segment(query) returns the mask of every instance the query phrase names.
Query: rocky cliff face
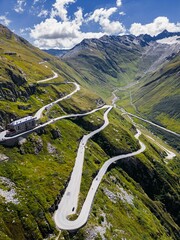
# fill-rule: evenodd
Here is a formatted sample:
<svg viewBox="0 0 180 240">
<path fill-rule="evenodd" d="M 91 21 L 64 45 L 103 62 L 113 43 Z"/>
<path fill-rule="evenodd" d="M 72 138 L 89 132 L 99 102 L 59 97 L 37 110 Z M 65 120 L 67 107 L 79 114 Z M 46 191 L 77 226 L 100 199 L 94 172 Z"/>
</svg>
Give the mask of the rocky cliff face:
<svg viewBox="0 0 180 240">
<path fill-rule="evenodd" d="M 12 119 L 15 119 L 16 116 L 14 114 L 10 113 L 8 113 L 5 111 L 0 110 L 0 131 L 2 131 L 6 129 L 8 123 L 11 122 Z"/>
<path fill-rule="evenodd" d="M 5 101 L 13 102 L 17 102 L 19 98 L 22 102 L 26 102 L 29 98 L 31 96 L 37 91 L 37 86 L 35 85 L 28 85 L 24 78 L 16 75 L 12 73 L 12 78 L 15 79 L 17 84 L 13 83 L 15 82 L 8 81 L 0 82 L 0 100 L 4 102 L 5 104 Z M 7 103 L 6 108 L 1 108 L 0 111 L 0 122 L 1 122 L 0 126 L 4 129 L 6 128 L 6 125 L 14 119 L 16 119 L 16 112 L 12 113 L 9 108 Z M 28 106 L 24 106 L 19 104 L 17 108 L 25 110 L 29 107 Z"/>
<path fill-rule="evenodd" d="M 10 69 L 9 68 L 5 69 L 9 77 L 10 77 L 14 84 L 18 85 L 16 86 L 21 86 L 27 82 L 25 77 L 23 76 L 23 72 L 19 70 L 19 72 L 15 74 L 15 73 L 14 69 Z"/>
<path fill-rule="evenodd" d="M 1 83 L 0 81 L 0 100 L 7 100 L 15 102 L 18 98 L 26 100 L 27 99 L 36 92 L 36 85 L 30 85 L 26 84 L 22 86 L 20 88 L 15 84 L 11 82 L 5 82 Z"/>
</svg>

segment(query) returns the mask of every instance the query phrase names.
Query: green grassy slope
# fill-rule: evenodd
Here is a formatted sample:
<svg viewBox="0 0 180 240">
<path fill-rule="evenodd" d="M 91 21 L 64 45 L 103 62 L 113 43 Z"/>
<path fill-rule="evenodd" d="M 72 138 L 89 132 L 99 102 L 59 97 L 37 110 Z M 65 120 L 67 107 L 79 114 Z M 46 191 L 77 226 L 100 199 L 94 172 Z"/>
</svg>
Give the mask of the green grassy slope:
<svg viewBox="0 0 180 240">
<path fill-rule="evenodd" d="M 24 39 L 16 35 L 7 28 L 0 24 L 0 39 L 1 43 L 0 52 L 0 82 L 7 81 L 16 82 L 14 83 L 18 85 L 22 85 L 27 82 L 29 83 L 34 83 L 39 80 L 53 76 L 52 70 L 56 69 L 60 75 L 62 79 L 71 80 L 75 79 L 78 80 L 78 76 L 76 72 L 64 63 L 56 58 L 46 53 L 35 47 L 28 42 Z"/>
<path fill-rule="evenodd" d="M 180 56 L 179 54 L 175 57 L 167 64 L 157 72 L 152 75 L 147 77 L 132 93 L 132 97 L 133 103 L 136 107 L 137 111 L 145 117 L 165 127 L 178 133 L 180 133 L 180 115 L 179 111 L 180 95 L 180 84 L 179 80 L 180 62 Z M 168 138 L 171 136 L 167 136 Z M 175 142 L 179 142 L 175 140 Z"/>
<path fill-rule="evenodd" d="M 15 35 L 8 29 L 7 28 L 0 25 L 0 37 L 1 41 L 0 56 L 1 56 L 0 61 L 0 67 L 1 81 L 4 80 L 13 80 L 12 76 L 11 76 L 10 72 L 13 72 L 14 75 L 20 75 L 19 77 L 25 78 L 30 82 L 36 81 L 44 78 L 45 77 L 50 77 L 52 74 L 51 70 L 47 68 L 42 64 L 38 63 L 44 61 L 42 60 L 49 57 L 44 53 L 43 53 L 38 49 L 29 44 L 27 41 Z"/>
<path fill-rule="evenodd" d="M 57 197 L 63 190 L 73 167 L 79 140 L 83 134 L 99 125 L 98 119 L 102 119 L 102 112 L 88 117 L 81 121 L 78 119 L 72 121 L 68 120 L 63 120 L 47 127 L 37 134 L 33 134 L 28 137 L 28 141 L 22 145 L 11 148 L 11 152 L 10 150 L 0 146 L 0 152 L 9 157 L 9 161 L 0 163 L 0 176 L 6 177 L 15 183 L 18 198 L 20 202 L 18 205 L 7 203 L 1 198 L 0 212 L 1 226 L 1 231 L 11 239 L 42 239 L 57 232 L 49 210 L 54 203 Z M 90 218 L 86 226 L 76 233 L 74 237 L 70 236 L 69 239 L 85 239 L 88 232 L 98 226 L 102 226 L 105 218 L 109 225 L 105 226 L 105 236 L 109 239 L 116 239 L 122 237 L 138 239 L 141 234 L 146 239 L 178 239 L 178 225 L 174 222 L 178 220 L 176 215 L 177 211 L 169 213 L 167 202 L 171 199 L 171 206 L 175 206 L 178 198 L 177 187 L 177 175 L 164 164 L 159 152 L 149 146 L 148 151 L 137 158 L 122 161 L 118 164 L 111 167 L 105 177 L 98 191 L 92 210 Z M 100 135 L 89 142 L 85 157 L 85 165 L 84 165 L 79 208 L 80 209 L 94 175 L 109 157 L 108 151 L 112 156 L 118 153 L 131 151 L 138 148 L 138 144 L 133 137 L 134 130 L 131 125 L 124 120 L 117 112 L 112 111 L 110 118 L 111 124 Z M 60 132 L 60 136 L 54 139 L 53 130 Z M 60 239 L 66 239 L 67 233 L 63 231 Z M 128 202 L 124 191 L 127 193 L 132 201 Z M 113 128 L 115 139 L 111 140 L 112 132 Z M 152 176 L 156 187 L 153 191 Z M 83 121 L 85 121 L 86 130 L 83 127 Z M 158 186 L 161 190 L 154 192 Z M 109 145 L 113 151 L 109 152 Z"/>
<path fill-rule="evenodd" d="M 114 87 L 124 85 L 134 80 L 136 77 L 138 70 L 138 66 L 139 58 L 141 55 L 142 47 L 133 43 L 134 37 L 125 37 L 105 36 L 97 40 L 98 39 L 83 40 L 80 44 L 76 46 L 66 54 L 64 55 L 62 59 L 78 72 L 80 73 L 84 81 L 88 87 L 95 88 L 97 92 L 105 95 L 110 93 L 110 90 Z"/>
<path fill-rule="evenodd" d="M 156 72 L 146 74 L 139 83 L 128 89 L 120 90 L 117 94 L 119 97 L 118 105 L 125 108 L 129 112 L 136 114 L 146 119 L 156 123 L 180 134 L 180 115 L 179 111 L 180 95 L 179 70 L 180 72 L 180 55 L 177 54 L 170 58 L 172 59 L 162 67 Z M 178 137 L 172 137 L 172 135 L 161 131 L 154 127 L 149 126 L 153 131 L 160 135 L 175 147 L 178 149 L 180 149 Z M 144 125 L 147 126 L 147 124 Z"/>
<path fill-rule="evenodd" d="M 37 84 L 37 81 L 51 77 L 54 75 L 52 71 L 56 71 L 59 75 L 58 84 L 68 81 L 80 81 L 79 75 L 65 63 L 46 53 L 33 46 L 24 39 L 19 37 L 2 25 L 0 25 L 0 40 L 1 44 L 0 49 L 0 114 L 1 126 L 4 127 L 12 119 L 19 117 L 25 116 L 28 114 L 32 114 L 42 106 L 52 100 L 56 100 L 58 97 L 71 91 L 73 88 L 63 85 L 66 87 L 61 86 L 57 92 L 55 89 L 56 81 L 52 81 L 55 83 L 53 87 L 44 86 L 43 84 Z M 49 99 L 47 98 L 47 94 L 49 94 Z"/>
</svg>

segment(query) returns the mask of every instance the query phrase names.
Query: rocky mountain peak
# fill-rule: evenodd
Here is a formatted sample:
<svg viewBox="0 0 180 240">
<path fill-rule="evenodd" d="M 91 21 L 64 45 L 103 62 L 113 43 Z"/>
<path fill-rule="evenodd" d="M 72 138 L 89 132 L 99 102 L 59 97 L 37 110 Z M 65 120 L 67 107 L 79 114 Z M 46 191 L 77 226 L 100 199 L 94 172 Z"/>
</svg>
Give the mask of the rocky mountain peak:
<svg viewBox="0 0 180 240">
<path fill-rule="evenodd" d="M 164 31 L 153 38 L 156 40 L 161 40 L 161 39 L 175 36 L 180 36 L 180 32 L 169 32 L 166 30 L 164 30 Z"/>
</svg>

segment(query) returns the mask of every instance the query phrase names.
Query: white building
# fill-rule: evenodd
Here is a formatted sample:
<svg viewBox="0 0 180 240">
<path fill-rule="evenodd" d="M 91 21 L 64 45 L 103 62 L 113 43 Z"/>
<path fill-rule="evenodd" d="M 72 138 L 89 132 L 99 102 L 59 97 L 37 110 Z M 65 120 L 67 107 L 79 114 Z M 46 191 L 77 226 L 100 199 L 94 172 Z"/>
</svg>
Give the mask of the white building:
<svg viewBox="0 0 180 240">
<path fill-rule="evenodd" d="M 23 118 L 22 118 L 14 121 L 9 124 L 8 124 L 7 128 L 10 132 L 18 134 L 16 133 L 18 133 L 26 131 L 31 129 L 35 127 L 36 125 L 36 117 L 28 116 Z"/>
</svg>

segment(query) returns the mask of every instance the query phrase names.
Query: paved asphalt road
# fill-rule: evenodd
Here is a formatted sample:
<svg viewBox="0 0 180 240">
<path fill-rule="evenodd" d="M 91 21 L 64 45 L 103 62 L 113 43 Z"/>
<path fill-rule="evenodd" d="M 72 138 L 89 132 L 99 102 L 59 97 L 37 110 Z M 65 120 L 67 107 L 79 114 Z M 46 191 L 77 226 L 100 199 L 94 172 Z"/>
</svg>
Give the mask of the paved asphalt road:
<svg viewBox="0 0 180 240">
<path fill-rule="evenodd" d="M 74 84 L 75 88 L 75 90 L 69 94 L 51 103 L 44 106 L 38 110 L 34 116 L 35 118 L 36 116 L 37 120 L 41 118 L 43 111 L 50 108 L 55 104 L 61 101 L 69 98 L 78 91 L 80 90 L 80 85 L 75 82 L 67 82 L 67 84 Z M 52 123 L 53 122 L 57 120 L 51 120 L 45 123 L 46 124 L 39 125 L 36 127 L 32 129 L 22 133 L 18 134 L 14 136 L 9 137 L 5 137 L 5 136 L 7 132 L 6 130 L 2 132 L 0 132 L 0 142 L 7 140 L 15 139 L 30 133 L 42 127 Z M 38 81 L 38 83 L 45 82 L 49 81 L 58 77 L 58 74 L 54 72 L 53 71 L 54 75 L 53 77 Z M 76 115 L 76 114 L 72 115 L 68 115 L 64 116 L 56 119 L 59 120 L 65 118 L 71 117 L 71 116 L 75 117 Z M 80 113 L 80 116 L 84 116 L 85 115 L 81 115 Z M 96 111 L 96 110 L 97 109 L 93 110 Z M 79 117 L 79 113 L 78 115 Z M 87 114 L 88 116 L 88 113 Z"/>
<path fill-rule="evenodd" d="M 140 148 L 140 149 L 134 152 L 113 157 L 106 161 L 99 171 L 97 175 L 92 182 L 91 186 L 88 193 L 79 215 L 75 221 L 68 220 L 69 216 L 76 213 L 77 208 L 78 204 L 78 199 L 80 188 L 82 173 L 84 158 L 85 150 L 88 139 L 89 139 L 96 134 L 104 129 L 109 123 L 108 114 L 112 108 L 112 106 L 103 106 L 108 108 L 104 114 L 104 124 L 98 129 L 94 131 L 87 135 L 84 135 L 79 145 L 78 151 L 74 167 L 71 176 L 70 180 L 63 196 L 58 206 L 58 208 L 55 212 L 54 217 L 55 222 L 58 228 L 61 229 L 72 231 L 76 230 L 83 226 L 87 222 L 90 212 L 91 208 L 96 192 L 101 181 L 109 166 L 119 160 L 137 155 L 143 152 L 147 147 L 138 139 L 142 132 L 136 128 L 137 131 L 135 138 L 139 140 Z M 112 105 L 116 107 L 115 103 L 118 99 L 114 90 L 113 94 Z M 135 127 L 137 125 L 132 121 Z M 166 150 L 168 149 L 163 149 Z"/>
<path fill-rule="evenodd" d="M 36 116 L 37 120 L 41 118 L 43 111 L 47 109 L 48 110 L 55 104 L 61 101 L 69 98 L 78 91 L 80 90 L 80 85 L 75 82 L 67 82 L 67 84 L 74 84 L 76 88 L 75 89 L 74 91 L 67 95 L 53 102 L 51 102 L 51 103 L 44 106 L 38 110 L 34 116 L 35 118 Z M 53 80 L 54 79 L 58 77 L 58 74 L 57 73 L 53 71 L 54 76 L 43 80 L 37 81 L 37 83 L 42 83 Z"/>
<path fill-rule="evenodd" d="M 80 90 L 80 85 L 74 82 L 67 82 L 67 84 L 74 84 L 75 86 L 75 90 L 69 94 L 53 102 L 51 102 L 51 103 L 44 106 L 38 110 L 34 116 L 35 117 L 38 119 L 36 120 L 40 119 L 44 110 L 49 110 L 52 106 L 61 101 L 69 98 L 78 91 Z"/>
<path fill-rule="evenodd" d="M 116 107 L 115 103 L 118 99 L 114 90 L 113 95 L 112 105 L 105 105 L 102 107 L 98 108 L 86 113 L 80 114 L 72 114 L 59 117 L 55 118 L 24 133 L 19 134 L 15 136 L 9 137 L 5 137 L 4 133 L 0 133 L 0 142 L 3 136 L 3 140 L 9 139 L 7 140 L 18 138 L 23 135 L 30 133 L 49 124 L 51 124 L 59 120 L 75 117 L 80 117 L 88 115 L 93 113 L 102 109 L 107 109 L 104 113 L 104 122 L 102 126 L 96 130 L 86 135 L 84 135 L 80 142 L 78 150 L 74 167 L 71 176 L 69 183 L 54 215 L 54 219 L 56 224 L 58 228 L 72 231 L 80 228 L 87 222 L 95 194 L 101 181 L 109 166 L 113 163 L 121 159 L 131 157 L 137 155 L 141 153 L 145 150 L 145 146 L 139 139 L 139 137 L 141 134 L 140 130 L 137 129 L 137 133 L 134 137 L 139 140 L 140 149 L 134 152 L 113 157 L 106 161 L 99 171 L 97 175 L 92 182 L 92 183 L 80 213 L 77 219 L 73 221 L 68 220 L 68 216 L 76 213 L 77 208 L 78 204 L 78 198 L 80 191 L 81 180 L 83 167 L 84 157 L 86 145 L 89 139 L 104 129 L 109 124 L 108 115 L 112 108 Z M 45 106 L 38 110 L 35 116 L 38 120 L 41 116 L 43 111 L 51 107 L 58 102 L 71 97 L 75 93 L 80 90 L 80 86 L 74 82 L 67 82 L 75 85 L 75 90 L 69 94 Z M 38 81 L 40 82 L 46 82 L 58 77 L 57 73 L 53 72 L 54 76 L 50 78 L 43 80 Z M 127 114 L 138 117 L 134 115 L 126 112 L 123 114 Z M 157 126 L 161 128 L 163 127 Z M 169 130 L 171 133 L 173 132 Z"/>
<path fill-rule="evenodd" d="M 54 215 L 54 219 L 57 226 L 61 229 L 68 230 L 72 231 L 80 228 L 87 222 L 93 200 L 99 185 L 101 181 L 109 166 L 113 163 L 121 159 L 131 157 L 141 153 L 145 150 L 145 146 L 140 140 L 139 142 L 141 147 L 138 151 L 127 154 L 124 154 L 111 158 L 105 162 L 94 179 L 92 183 L 80 213 L 77 219 L 73 221 L 68 220 L 68 216 L 76 213 L 77 206 L 78 202 L 78 198 L 80 190 L 80 186 L 82 173 L 82 169 L 84 160 L 84 155 L 86 144 L 89 138 L 93 137 L 97 133 L 103 130 L 109 123 L 108 114 L 112 108 L 112 106 L 108 106 L 108 110 L 104 114 L 104 124 L 98 129 L 83 137 L 80 143 L 78 151 L 74 168 L 68 185 L 59 205 Z M 134 136 L 137 140 L 141 134 L 140 130 L 137 129 L 137 134 Z"/>
<path fill-rule="evenodd" d="M 147 137 L 152 141 L 164 151 L 166 152 L 167 156 L 165 157 L 168 161 L 169 160 L 173 159 L 176 155 L 175 153 L 169 150 L 163 146 L 161 145 L 157 142 L 151 137 L 147 135 L 144 135 Z"/>
<path fill-rule="evenodd" d="M 54 79 L 58 77 L 58 74 L 56 72 L 52 71 L 54 75 L 53 77 L 48 78 L 41 80 L 37 81 L 37 83 L 41 83 L 49 81 Z"/>
</svg>

